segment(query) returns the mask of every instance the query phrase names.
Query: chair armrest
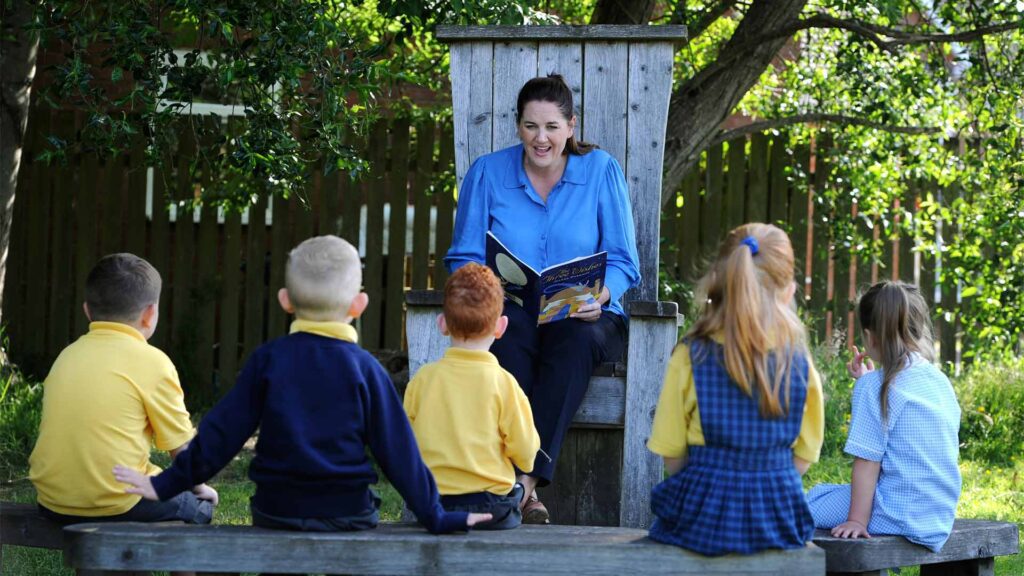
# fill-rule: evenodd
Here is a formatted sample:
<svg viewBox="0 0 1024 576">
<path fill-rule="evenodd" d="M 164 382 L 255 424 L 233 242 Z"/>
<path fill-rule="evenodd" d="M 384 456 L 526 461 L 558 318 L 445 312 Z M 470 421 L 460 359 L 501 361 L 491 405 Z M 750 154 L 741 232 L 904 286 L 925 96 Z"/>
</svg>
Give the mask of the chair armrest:
<svg viewBox="0 0 1024 576">
<path fill-rule="evenodd" d="M 631 318 L 670 318 L 674 319 L 678 318 L 678 305 L 676 302 L 658 301 L 632 301 L 628 303 L 628 312 Z"/>
<path fill-rule="evenodd" d="M 439 307 L 443 306 L 444 299 L 444 295 L 443 291 L 435 290 L 424 290 L 410 290 L 405 293 L 405 298 L 407 306 L 422 306 Z"/>
</svg>

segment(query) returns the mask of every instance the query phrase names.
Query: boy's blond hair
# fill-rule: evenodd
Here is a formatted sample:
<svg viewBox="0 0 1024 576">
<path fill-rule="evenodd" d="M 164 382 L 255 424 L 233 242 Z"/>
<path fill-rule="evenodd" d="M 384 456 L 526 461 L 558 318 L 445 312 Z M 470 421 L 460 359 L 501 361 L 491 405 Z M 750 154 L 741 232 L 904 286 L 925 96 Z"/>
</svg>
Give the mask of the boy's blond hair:
<svg viewBox="0 0 1024 576">
<path fill-rule="evenodd" d="M 361 262 L 357 251 L 350 243 L 332 234 L 306 239 L 289 253 L 285 273 L 285 284 L 297 317 L 310 320 L 331 320 L 337 318 L 339 312 L 347 313 L 354 299 L 360 290 L 362 281 Z"/>
</svg>

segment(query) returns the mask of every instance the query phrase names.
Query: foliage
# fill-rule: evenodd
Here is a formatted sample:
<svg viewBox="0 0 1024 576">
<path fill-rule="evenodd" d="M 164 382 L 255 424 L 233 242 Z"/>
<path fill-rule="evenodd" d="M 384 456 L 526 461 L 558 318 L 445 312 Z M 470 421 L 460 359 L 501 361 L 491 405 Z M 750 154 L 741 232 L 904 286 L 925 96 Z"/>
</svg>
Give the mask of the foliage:
<svg viewBox="0 0 1024 576">
<path fill-rule="evenodd" d="M 0 381 L 0 468 L 3 472 L 0 476 L 0 481 L 10 481 L 14 475 L 22 473 L 28 467 L 28 458 L 37 437 L 41 414 L 42 396 L 42 388 L 41 384 L 25 380 L 18 372 L 9 365 L 4 368 L 5 375 Z"/>
<path fill-rule="evenodd" d="M 978 363 L 965 375 L 955 380 L 954 384 L 962 411 L 960 438 L 962 457 L 994 465 L 1013 465 L 1024 459 L 1024 361 L 1015 359 L 999 364 Z"/>
</svg>

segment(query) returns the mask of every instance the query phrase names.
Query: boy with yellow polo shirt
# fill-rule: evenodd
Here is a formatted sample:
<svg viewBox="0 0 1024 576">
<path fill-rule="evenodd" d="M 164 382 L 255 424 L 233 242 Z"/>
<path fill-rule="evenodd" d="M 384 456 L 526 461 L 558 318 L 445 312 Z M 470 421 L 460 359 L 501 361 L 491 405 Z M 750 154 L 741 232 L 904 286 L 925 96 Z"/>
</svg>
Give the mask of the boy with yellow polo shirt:
<svg viewBox="0 0 1024 576">
<path fill-rule="evenodd" d="M 445 509 L 490 513 L 494 520 L 476 525 L 480 529 L 509 529 L 517 527 L 523 521 L 519 504 L 524 496 L 522 485 L 516 483 L 515 466 L 525 473 L 531 471 L 540 443 L 528 399 L 513 376 L 499 365 L 495 356 L 488 351 L 492 343 L 504 333 L 508 319 L 502 316 L 504 293 L 499 281 L 488 267 L 470 263 L 458 269 L 446 282 L 443 312 L 437 319 L 441 333 L 451 336 L 451 346 L 441 360 L 422 367 L 407 387 L 404 404 L 425 461 L 435 476 Z"/>
<path fill-rule="evenodd" d="M 216 492 L 203 484 L 192 487 L 166 502 L 150 502 L 128 493 L 109 474 L 116 462 L 126 463 L 134 470 L 151 475 L 161 470 L 149 461 L 151 444 L 174 455 L 183 450 L 194 435 L 175 368 L 166 354 L 146 343 L 157 327 L 161 280 L 158 272 L 144 259 L 121 252 L 101 258 L 86 279 L 84 311 L 90 321 L 89 332 L 64 349 L 55 362 L 44 383 L 43 407 L 39 435 L 30 459 L 30 478 L 36 488 L 40 513 L 63 524 L 86 521 L 133 521 L 152 522 L 177 520 L 200 524 L 209 523 L 218 498 Z"/>
<path fill-rule="evenodd" d="M 434 534 L 467 529 L 478 521 L 490 520 L 490 515 L 444 512 L 433 476 L 423 462 L 392 381 L 374 357 L 357 345 L 357 332 L 349 323 L 362 313 L 369 300 L 361 291 L 361 263 L 358 253 L 348 242 L 330 235 L 305 240 L 289 253 L 285 274 L 285 285 L 277 295 L 283 310 L 296 316 L 288 335 L 268 342 L 252 353 L 230 392 L 204 417 L 194 440 L 167 470 L 153 478 L 121 466 L 114 468 L 115 477 L 131 486 L 127 491 L 153 500 L 172 498 L 195 482 L 205 481 L 226 465 L 259 427 L 260 432 L 248 473 L 257 486 L 250 503 L 253 525 L 267 528 L 306 531 L 348 531 L 374 528 L 378 524 L 380 499 L 369 486 L 379 481 L 366 447 L 423 525 Z"/>
</svg>

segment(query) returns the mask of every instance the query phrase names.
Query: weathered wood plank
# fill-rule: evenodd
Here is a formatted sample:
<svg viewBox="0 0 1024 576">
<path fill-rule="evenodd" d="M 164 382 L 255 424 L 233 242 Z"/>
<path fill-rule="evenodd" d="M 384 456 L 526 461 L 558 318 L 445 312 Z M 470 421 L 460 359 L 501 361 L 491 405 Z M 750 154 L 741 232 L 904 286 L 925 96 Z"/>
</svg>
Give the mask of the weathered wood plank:
<svg viewBox="0 0 1024 576">
<path fill-rule="evenodd" d="M 812 545 L 796 550 L 766 552 L 749 556 L 704 557 L 673 546 L 662 545 L 647 539 L 643 530 L 603 527 L 567 526 L 523 526 L 513 531 L 475 531 L 462 535 L 437 537 L 412 524 L 383 524 L 375 530 L 331 533 L 285 532 L 238 526 L 147 526 L 113 523 L 67 527 L 65 557 L 69 565 L 79 569 L 249 571 L 301 573 L 342 571 L 355 574 L 519 574 L 535 572 L 540 564 L 548 574 L 748 574 L 821 575 L 824 571 L 825 553 Z"/>
<path fill-rule="evenodd" d="M 214 348 L 216 328 L 216 305 L 219 291 L 223 288 L 220 284 L 218 269 L 219 252 L 221 247 L 218 236 L 218 216 L 216 208 L 206 202 L 201 211 L 201 219 L 198 228 L 197 249 L 198 253 L 197 282 L 190 298 L 193 304 L 190 308 L 190 313 L 194 314 L 196 335 L 196 358 L 197 380 L 193 385 L 202 387 L 205 399 L 211 400 L 217 397 L 214 385 L 214 365 L 215 353 Z"/>
<path fill-rule="evenodd" d="M 175 157 L 176 175 L 173 196 L 176 202 L 173 232 L 173 256 L 171 338 L 170 354 L 186 386 L 196 384 L 192 380 L 195 375 L 195 325 L 188 326 L 186 320 L 191 309 L 190 293 L 194 285 L 195 275 L 194 261 L 195 255 L 195 227 L 192 209 L 184 209 L 181 203 L 194 200 L 194 186 L 190 165 L 196 149 L 195 136 L 189 128 L 181 129 L 178 151 Z"/>
<path fill-rule="evenodd" d="M 584 96 L 583 112 L 587 119 L 582 139 L 596 144 L 615 158 L 624 171 L 629 170 L 626 162 L 627 114 L 627 83 L 622 80 L 628 77 L 629 69 L 627 61 L 628 53 L 628 45 L 621 43 L 598 42 L 584 45 Z"/>
<path fill-rule="evenodd" d="M 33 504 L 26 504 L 6 502 L 0 502 L 0 544 L 4 545 L 21 546 L 52 549 L 61 549 L 62 545 L 61 525 L 39 516 L 37 506 Z"/>
<path fill-rule="evenodd" d="M 576 462 L 577 440 L 585 431 L 571 428 L 566 432 L 561 448 L 561 453 L 556 464 L 552 483 L 545 487 L 537 489 L 538 496 L 548 509 L 551 523 L 561 525 L 578 525 L 577 505 L 579 478 Z"/>
<path fill-rule="evenodd" d="M 413 251 L 411 268 L 411 289 L 418 290 L 428 288 L 429 259 L 431 248 L 431 206 L 433 198 L 428 192 L 434 169 L 434 149 L 436 126 L 434 119 L 429 117 L 416 124 L 415 172 L 411 191 L 414 205 L 413 238 Z"/>
<path fill-rule="evenodd" d="M 246 250 L 244 265 L 245 282 L 244 321 L 244 348 L 242 356 L 245 357 L 264 341 L 264 308 L 267 304 L 266 280 L 268 275 L 267 252 L 266 206 L 268 201 L 266 195 L 259 195 L 254 203 L 249 206 L 249 217 L 247 229 Z M 271 306 L 277 305 L 274 301 Z"/>
<path fill-rule="evenodd" d="M 221 266 L 219 321 L 218 371 L 217 390 L 219 396 L 233 387 L 238 369 L 240 346 L 239 330 L 240 320 L 240 295 L 245 288 L 241 278 L 242 259 L 241 224 L 241 214 L 233 209 L 226 214 L 223 232 L 223 254 Z"/>
<path fill-rule="evenodd" d="M 518 143 L 516 108 L 518 92 L 525 83 L 538 75 L 538 49 L 535 42 L 495 42 L 494 47 L 493 94 L 493 111 L 492 150 L 499 150 Z"/>
<path fill-rule="evenodd" d="M 290 218 L 288 201 L 279 195 L 274 195 L 271 206 L 272 213 L 270 260 L 270 269 L 267 299 L 267 329 L 265 337 L 268 341 L 283 335 L 287 332 L 288 316 L 278 304 L 277 295 L 280 289 L 285 287 L 285 264 L 288 252 L 292 249 L 290 238 Z"/>
<path fill-rule="evenodd" d="M 395 121 L 392 127 L 392 144 L 390 148 L 391 160 L 388 172 L 388 181 L 390 216 L 388 226 L 388 250 L 384 318 L 384 336 L 383 347 L 391 349 L 398 349 L 402 347 L 403 324 L 402 312 L 405 281 L 405 270 L 408 193 L 410 125 L 409 120 L 400 118 Z"/>
<path fill-rule="evenodd" d="M 726 232 L 723 228 L 722 221 L 724 181 L 723 168 L 724 145 L 720 143 L 709 148 L 706 152 L 706 165 L 703 200 L 701 206 L 701 245 L 704 251 L 710 251 L 715 250 L 720 240 Z"/>
<path fill-rule="evenodd" d="M 538 47 L 538 76 L 546 76 L 552 74 L 561 74 L 573 94 L 574 114 L 577 120 L 574 134 L 577 139 L 581 139 L 584 118 L 581 107 L 583 99 L 582 91 L 583 79 L 582 44 L 575 42 L 541 42 Z"/>
<path fill-rule="evenodd" d="M 373 128 L 369 144 L 369 158 L 371 165 L 369 177 L 364 183 L 367 215 L 365 229 L 365 243 L 363 281 L 364 289 L 369 296 L 369 304 L 361 317 L 360 344 L 371 350 L 379 349 L 382 345 L 383 283 L 384 270 L 383 253 L 383 222 L 385 179 L 388 143 L 388 128 L 386 120 L 381 120 Z"/>
<path fill-rule="evenodd" d="M 623 433 L 618 430 L 577 430 L 576 460 L 577 480 L 573 487 L 578 493 L 576 506 L 577 510 L 576 524 L 588 526 L 618 526 L 620 517 L 619 495 L 622 489 L 621 480 Z M 595 386 L 592 379 L 591 387 Z"/>
<path fill-rule="evenodd" d="M 453 231 L 454 215 L 454 200 L 453 191 L 449 189 L 443 189 L 438 191 L 435 245 L 434 251 L 433 288 L 442 290 L 448 275 L 447 270 L 443 263 L 443 259 L 451 244 Z M 447 126 L 442 130 L 438 165 L 438 171 L 443 172 L 451 169 L 453 158 L 454 149 L 451 126 Z"/>
<path fill-rule="evenodd" d="M 721 231 L 722 237 L 730 231 L 745 222 L 746 180 L 746 155 L 745 151 L 746 141 L 743 137 L 728 141 L 727 161 L 728 159 L 727 190 L 723 199 L 724 207 L 724 219 Z"/>
<path fill-rule="evenodd" d="M 769 221 L 768 206 L 768 164 L 769 142 L 767 136 L 763 133 L 753 133 L 751 138 L 747 187 L 747 200 L 745 208 L 745 222 L 764 222 Z"/>
<path fill-rule="evenodd" d="M 620 510 L 620 526 L 647 528 L 651 525 L 650 489 L 663 479 L 663 463 L 661 458 L 646 448 L 646 442 L 651 433 L 654 412 L 664 375 L 664 370 L 676 341 L 676 318 L 646 318 L 633 316 L 631 320 L 627 359 L 627 388 Z"/>
<path fill-rule="evenodd" d="M 911 543 L 903 537 L 876 535 L 869 539 L 845 539 L 832 537 L 827 530 L 816 530 L 813 542 L 825 551 L 827 559 L 827 571 L 832 572 L 852 572 L 876 570 L 895 567 L 934 564 L 1005 555 L 1018 554 L 1018 527 L 1014 523 L 972 519 L 956 519 L 951 536 L 938 553 L 933 553 L 924 547 Z"/>
<path fill-rule="evenodd" d="M 677 245 L 678 251 L 677 265 L 680 277 L 685 282 L 693 282 L 699 275 L 697 268 L 703 249 L 701 245 L 701 228 L 703 224 L 701 220 L 700 172 L 698 168 L 694 168 L 683 180 L 683 205 L 681 209 L 681 218 L 678 224 Z"/>
<path fill-rule="evenodd" d="M 774 135 L 771 140 L 771 148 L 769 158 L 769 190 L 768 194 L 769 210 L 769 222 L 776 225 L 785 225 L 790 204 L 790 190 L 788 178 L 790 171 L 791 158 L 787 150 L 789 135 L 784 133 Z"/>
<path fill-rule="evenodd" d="M 494 111 L 493 106 L 494 76 L 493 45 L 489 41 L 471 44 L 471 69 L 453 70 L 452 74 L 460 73 L 464 78 L 467 73 L 470 81 L 469 106 L 467 115 L 462 117 L 469 122 L 467 132 L 468 144 L 465 170 L 457 165 L 457 174 L 464 176 L 469 167 L 476 158 L 493 150 L 493 135 Z M 461 184 L 462 178 L 458 177 L 457 183 Z M 455 117 L 460 118 L 456 111 Z M 456 81 L 453 76 L 453 86 Z"/>
<path fill-rule="evenodd" d="M 150 242 L 148 259 L 161 275 L 162 281 L 162 289 L 160 301 L 160 318 L 171 319 L 170 308 L 173 297 L 172 273 L 170 255 L 170 230 L 167 185 L 171 177 L 171 160 L 168 154 L 164 159 L 164 166 L 153 170 L 153 184 L 151 204 L 152 218 L 150 230 Z M 168 345 L 171 333 L 170 322 L 158 323 L 158 328 L 151 339 L 151 343 L 166 352 L 170 349 Z"/>
<path fill-rule="evenodd" d="M 630 292 L 626 299 L 653 301 L 658 299 L 661 196 L 665 132 L 672 81 L 673 49 L 670 43 L 632 44 L 628 51 L 627 130 L 627 158 L 623 166 L 630 193 L 639 259 L 641 278 L 641 285 Z"/>
<path fill-rule="evenodd" d="M 471 96 L 473 53 L 473 44 L 465 43 L 455 43 L 449 49 L 450 67 L 451 93 L 453 109 L 454 153 L 455 164 L 456 186 L 460 188 L 463 179 L 470 166 L 469 137 L 469 127 L 471 123 Z M 444 169 L 445 164 L 439 164 L 439 168 Z M 442 146 L 445 141 L 442 137 Z"/>
<path fill-rule="evenodd" d="M 452 43 L 487 39 L 499 41 L 512 39 L 519 40 L 542 40 L 546 41 L 569 40 L 614 40 L 634 42 L 655 41 L 665 41 L 680 42 L 686 39 L 686 25 L 661 25 L 657 26 L 637 25 L 543 26 L 464 26 L 442 25 L 437 27 L 436 36 L 439 40 Z"/>
</svg>

